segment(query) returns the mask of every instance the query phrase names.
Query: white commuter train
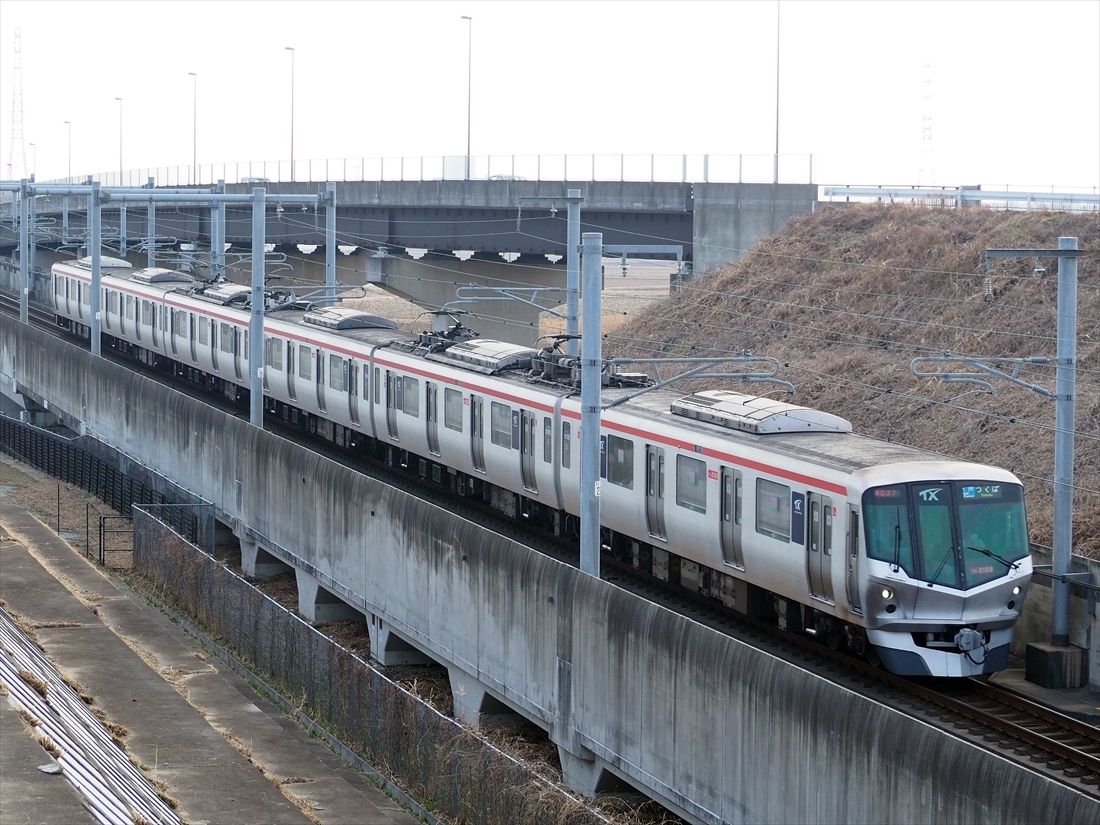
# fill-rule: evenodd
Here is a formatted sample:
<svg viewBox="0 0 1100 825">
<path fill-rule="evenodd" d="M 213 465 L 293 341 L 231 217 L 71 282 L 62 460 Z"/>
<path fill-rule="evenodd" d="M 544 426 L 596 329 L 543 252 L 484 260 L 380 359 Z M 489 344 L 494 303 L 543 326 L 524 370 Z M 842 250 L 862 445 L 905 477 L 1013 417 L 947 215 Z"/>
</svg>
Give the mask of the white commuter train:
<svg viewBox="0 0 1100 825">
<path fill-rule="evenodd" d="M 855 434 L 843 418 L 769 399 L 716 390 L 681 396 L 658 389 L 603 413 L 601 429 L 601 517 L 604 539 L 616 554 L 659 578 L 675 581 L 750 614 L 778 616 L 780 624 L 848 644 L 898 674 L 943 676 L 977 675 L 1002 670 L 1032 571 L 1021 483 L 1009 472 Z M 301 307 L 270 312 L 265 319 L 263 386 L 267 408 L 342 445 L 371 449 L 463 495 L 477 495 L 512 516 L 541 522 L 560 532 L 574 527 L 579 507 L 580 404 L 570 365 L 552 352 L 458 335 L 406 333 L 385 319 L 348 309 Z M 164 269 L 132 270 L 127 262 L 103 259 L 101 327 L 109 345 L 237 396 L 248 390 L 248 289 L 239 285 L 198 283 L 186 274 Z M 85 260 L 53 265 L 53 298 L 58 321 L 87 336 L 91 265 Z M 622 395 L 622 389 L 606 389 L 606 401 Z"/>
</svg>

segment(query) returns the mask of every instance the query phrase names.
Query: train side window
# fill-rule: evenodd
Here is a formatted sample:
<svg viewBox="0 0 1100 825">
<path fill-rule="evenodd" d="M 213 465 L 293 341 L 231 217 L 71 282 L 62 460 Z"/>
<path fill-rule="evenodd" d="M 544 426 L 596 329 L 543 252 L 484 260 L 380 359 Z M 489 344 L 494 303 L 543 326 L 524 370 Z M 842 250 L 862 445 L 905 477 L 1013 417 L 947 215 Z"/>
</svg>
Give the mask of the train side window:
<svg viewBox="0 0 1100 825">
<path fill-rule="evenodd" d="M 234 329 L 230 324 L 222 323 L 220 326 L 220 340 L 219 349 L 226 353 L 233 353 L 234 349 L 233 345 Z"/>
<path fill-rule="evenodd" d="M 510 406 L 495 402 L 491 403 L 491 440 L 493 444 L 508 448 L 512 448 L 512 419 Z"/>
<path fill-rule="evenodd" d="M 362 384 L 362 397 L 364 401 L 369 401 L 370 393 L 369 366 L 364 363 L 362 367 L 362 373 L 363 377 Z"/>
<path fill-rule="evenodd" d="M 562 436 L 561 463 L 563 468 L 570 468 L 571 462 L 571 422 L 562 422 Z"/>
<path fill-rule="evenodd" d="M 118 306 L 119 292 L 112 290 L 107 290 L 107 296 L 108 312 L 111 314 L 118 314 Z"/>
<path fill-rule="evenodd" d="M 200 344 L 205 345 L 209 344 L 209 321 L 205 318 L 200 318 L 198 322 L 198 339 Z"/>
<path fill-rule="evenodd" d="M 735 479 L 735 496 L 734 519 L 735 524 L 742 525 L 743 513 L 743 481 L 742 477 L 739 473 Z"/>
<path fill-rule="evenodd" d="M 135 302 L 133 296 L 127 295 L 125 297 L 125 315 L 127 320 L 133 321 L 135 318 L 135 308 L 134 306 Z"/>
<path fill-rule="evenodd" d="M 267 338 L 265 345 L 265 363 L 268 368 L 277 371 L 282 371 L 283 366 L 282 361 L 282 342 L 275 338 Z"/>
<path fill-rule="evenodd" d="M 545 416 L 543 430 L 543 455 L 545 463 L 551 463 L 553 458 L 552 433 L 552 419 Z"/>
<path fill-rule="evenodd" d="M 632 441 L 612 435 L 607 436 L 607 478 L 609 483 L 629 489 L 633 488 L 633 476 L 634 462 Z"/>
<path fill-rule="evenodd" d="M 706 490 L 707 474 L 705 462 L 685 455 L 677 455 L 676 468 L 676 504 L 690 510 L 702 513 L 706 513 Z"/>
<path fill-rule="evenodd" d="M 444 397 L 444 423 L 447 428 L 460 432 L 462 431 L 462 412 L 463 408 L 462 397 L 462 393 L 458 390 L 449 388 L 445 388 Z"/>
<path fill-rule="evenodd" d="M 375 366 L 373 377 L 373 395 L 375 404 L 380 404 L 382 400 L 380 389 L 380 368 Z"/>
<path fill-rule="evenodd" d="M 298 361 L 299 371 L 299 377 L 309 380 L 312 380 L 311 357 L 311 352 L 309 347 L 303 344 L 299 346 L 299 357 Z"/>
<path fill-rule="evenodd" d="M 56 277 L 54 280 L 55 292 L 55 296 L 60 297 L 63 293 L 63 289 L 62 278 Z"/>
<path fill-rule="evenodd" d="M 160 327 L 162 331 L 168 331 L 169 311 L 168 307 L 160 306 Z"/>
<path fill-rule="evenodd" d="M 757 480 L 756 501 L 756 532 L 785 541 L 790 540 L 790 487 L 761 478 Z"/>
<path fill-rule="evenodd" d="M 296 345 L 291 342 L 286 342 L 286 370 L 289 378 L 295 374 L 295 357 Z"/>
<path fill-rule="evenodd" d="M 329 358 L 329 387 L 335 390 L 343 392 L 347 390 L 347 362 L 341 357 L 330 353 Z"/>
<path fill-rule="evenodd" d="M 403 389 L 402 408 L 405 413 L 415 417 L 419 417 L 419 380 L 408 376 L 403 376 Z"/>
<path fill-rule="evenodd" d="M 151 302 L 144 300 L 141 303 L 141 323 L 148 326 L 152 326 L 152 307 Z"/>
</svg>

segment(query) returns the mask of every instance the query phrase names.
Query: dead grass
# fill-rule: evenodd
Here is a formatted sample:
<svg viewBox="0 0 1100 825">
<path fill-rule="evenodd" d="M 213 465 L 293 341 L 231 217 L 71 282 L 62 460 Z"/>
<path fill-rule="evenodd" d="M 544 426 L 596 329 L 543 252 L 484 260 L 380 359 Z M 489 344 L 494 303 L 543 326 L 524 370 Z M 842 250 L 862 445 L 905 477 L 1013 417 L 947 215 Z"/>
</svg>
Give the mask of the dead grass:
<svg viewBox="0 0 1100 825">
<path fill-rule="evenodd" d="M 19 677 L 42 697 L 46 699 L 48 692 L 48 686 L 46 682 L 36 675 L 26 670 L 20 670 L 18 673 Z"/>
<path fill-rule="evenodd" d="M 682 299 L 660 301 L 606 338 L 605 355 L 715 355 L 748 351 L 780 359 L 783 375 L 799 388 L 795 402 L 849 418 L 857 432 L 1011 470 L 1025 482 L 1032 540 L 1051 544 L 1054 403 L 1032 392 L 1000 381 L 997 396 L 972 391 L 976 387 L 914 378 L 907 367 L 911 356 L 951 353 L 995 357 L 1055 356 L 1057 262 L 1046 260 L 1047 275 L 1035 277 L 1033 259 L 1002 259 L 994 267 L 992 302 L 985 301 L 982 257 L 986 248 L 1054 248 L 1059 236 L 1076 236 L 1087 254 L 1078 261 L 1078 381 L 1074 552 L 1100 557 L 1100 259 L 1100 220 L 1097 215 L 869 205 L 829 208 L 792 220 L 780 234 L 763 240 L 744 260 L 714 270 L 686 286 Z M 1027 366 L 1022 378 L 1053 389 L 1053 367 Z M 713 381 L 680 386 L 683 392 L 730 383 Z"/>
</svg>

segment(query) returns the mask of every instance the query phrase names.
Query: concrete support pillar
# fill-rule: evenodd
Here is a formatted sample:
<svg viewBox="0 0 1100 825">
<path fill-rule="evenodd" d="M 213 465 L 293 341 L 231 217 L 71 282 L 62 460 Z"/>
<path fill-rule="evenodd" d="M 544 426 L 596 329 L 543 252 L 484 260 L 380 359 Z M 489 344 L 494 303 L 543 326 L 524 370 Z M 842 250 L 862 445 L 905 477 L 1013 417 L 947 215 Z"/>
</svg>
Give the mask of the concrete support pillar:
<svg viewBox="0 0 1100 825">
<path fill-rule="evenodd" d="M 321 586 L 317 579 L 304 571 L 295 569 L 298 590 L 299 612 L 303 618 L 312 623 L 352 620 L 365 620 L 363 613 L 349 605 Z"/>
<path fill-rule="evenodd" d="M 270 578 L 290 571 L 290 566 L 275 557 L 265 550 L 252 539 L 248 537 L 242 537 L 240 541 L 241 549 L 241 569 L 248 576 L 258 578 Z"/>
<path fill-rule="evenodd" d="M 464 724 L 475 727 L 501 721 L 516 715 L 514 711 L 488 691 L 481 682 L 459 668 L 452 666 L 447 669 L 452 692 L 455 718 Z"/>
<path fill-rule="evenodd" d="M 382 618 L 372 614 L 368 614 L 368 626 L 371 658 L 383 666 L 431 664 L 435 661 L 395 633 Z"/>
<path fill-rule="evenodd" d="M 559 757 L 562 769 L 563 780 L 568 786 L 587 797 L 595 797 L 598 793 L 608 790 L 616 784 L 615 779 L 606 769 L 603 762 L 587 749 L 581 747 L 582 754 L 578 755 L 563 747 L 558 746 Z"/>
</svg>

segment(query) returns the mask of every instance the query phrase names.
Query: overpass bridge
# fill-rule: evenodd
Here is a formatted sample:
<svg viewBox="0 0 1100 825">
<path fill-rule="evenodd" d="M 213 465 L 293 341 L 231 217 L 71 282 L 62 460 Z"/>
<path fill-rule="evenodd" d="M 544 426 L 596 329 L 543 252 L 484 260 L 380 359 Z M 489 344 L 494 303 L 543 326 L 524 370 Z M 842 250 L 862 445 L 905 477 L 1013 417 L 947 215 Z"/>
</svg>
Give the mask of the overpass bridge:
<svg viewBox="0 0 1100 825">
<path fill-rule="evenodd" d="M 454 299 L 457 285 L 553 287 L 564 289 L 566 274 L 566 190 L 581 190 L 581 231 L 603 232 L 605 244 L 677 247 L 678 252 L 643 252 L 631 257 L 665 257 L 680 265 L 686 278 L 735 259 L 763 237 L 779 230 L 790 218 L 814 209 L 818 188 L 811 184 L 607 181 L 531 181 L 506 179 L 411 181 L 336 181 L 338 282 L 349 285 L 374 284 L 432 310 Z M 324 280 L 324 212 L 279 204 L 281 195 L 324 193 L 325 182 L 274 182 L 246 177 L 244 182 L 224 185 L 227 192 L 247 193 L 256 185 L 265 186 L 270 207 L 266 232 L 274 251 L 285 252 L 292 276 L 319 281 Z M 48 226 L 48 234 L 38 242 L 38 264 L 49 265 L 52 250 L 67 258 L 87 237 L 87 214 L 80 198 L 42 197 L 35 203 L 38 224 Z M 541 307 L 491 302 L 468 304 L 482 335 L 529 344 L 536 338 Z M 143 266 L 148 258 L 140 245 L 150 233 L 148 210 L 131 205 L 127 210 L 108 202 L 103 209 L 104 248 Z M 185 243 L 208 248 L 212 229 L 209 207 L 162 207 L 154 215 L 155 234 L 177 249 Z M 225 242 L 246 249 L 251 239 L 251 212 L 229 206 L 225 214 Z M 0 224 L 0 254 L 10 255 L 19 242 L 11 220 Z M 560 298 L 542 302 L 545 309 L 561 302 Z"/>
</svg>

